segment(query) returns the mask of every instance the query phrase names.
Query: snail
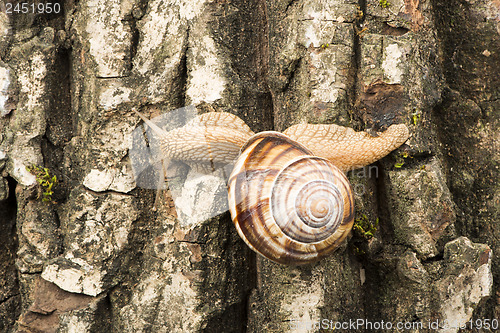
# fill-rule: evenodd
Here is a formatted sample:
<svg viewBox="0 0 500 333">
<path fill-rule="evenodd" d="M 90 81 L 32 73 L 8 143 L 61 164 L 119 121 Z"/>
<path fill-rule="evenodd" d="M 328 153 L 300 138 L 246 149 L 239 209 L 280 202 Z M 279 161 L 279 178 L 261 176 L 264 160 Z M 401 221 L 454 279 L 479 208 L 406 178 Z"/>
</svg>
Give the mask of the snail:
<svg viewBox="0 0 500 333">
<path fill-rule="evenodd" d="M 335 250 L 349 234 L 354 222 L 354 201 L 352 188 L 345 174 L 348 170 L 367 165 L 383 157 L 404 143 L 410 135 L 405 124 L 392 125 L 385 131 L 374 137 L 365 132 L 356 132 L 352 129 L 336 125 L 323 125 L 301 124 L 292 126 L 283 132 L 268 131 L 254 134 L 245 122 L 233 114 L 222 112 L 210 112 L 197 116 L 182 127 L 166 132 L 138 112 L 134 110 L 147 125 L 159 136 L 162 153 L 170 160 L 181 160 L 191 166 L 208 165 L 213 168 L 235 162 L 228 180 L 228 199 L 230 213 L 238 234 L 252 250 L 269 259 L 282 264 L 300 265 L 317 261 Z"/>
</svg>

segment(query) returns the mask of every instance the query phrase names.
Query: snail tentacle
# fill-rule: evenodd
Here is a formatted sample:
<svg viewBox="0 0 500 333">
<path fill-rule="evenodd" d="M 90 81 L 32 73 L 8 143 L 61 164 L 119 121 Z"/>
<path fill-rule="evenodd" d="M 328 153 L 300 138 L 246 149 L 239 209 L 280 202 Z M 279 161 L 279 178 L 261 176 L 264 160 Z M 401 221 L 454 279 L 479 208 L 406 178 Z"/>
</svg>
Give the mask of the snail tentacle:
<svg viewBox="0 0 500 333">
<path fill-rule="evenodd" d="M 163 130 L 139 112 L 134 110 L 159 138 L 162 152 L 165 159 L 179 160 L 191 165 L 215 165 L 219 166 L 231 163 L 235 160 L 239 153 L 241 146 L 254 134 L 246 124 L 238 117 L 232 114 L 224 112 L 210 112 L 203 114 L 197 116 L 181 127 L 168 132 Z"/>
</svg>

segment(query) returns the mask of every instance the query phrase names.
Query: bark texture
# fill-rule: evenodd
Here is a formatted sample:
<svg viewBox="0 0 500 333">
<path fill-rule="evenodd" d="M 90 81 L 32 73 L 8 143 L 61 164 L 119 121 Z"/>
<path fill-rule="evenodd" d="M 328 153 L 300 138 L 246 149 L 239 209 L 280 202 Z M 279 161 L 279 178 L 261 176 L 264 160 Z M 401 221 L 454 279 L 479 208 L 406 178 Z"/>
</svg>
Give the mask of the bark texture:
<svg viewBox="0 0 500 333">
<path fill-rule="evenodd" d="M 500 2 L 496 0 L 251 0 L 188 1 L 184 0 L 59 0 L 60 13 L 18 13 L 5 1 L 0 1 L 0 244 L 0 332 L 316 332 L 323 328 L 351 331 L 377 331 L 392 324 L 392 331 L 419 332 L 474 332 L 483 319 L 500 320 L 500 233 L 499 218 Z M 239 239 L 227 212 L 198 224 L 179 221 L 170 192 L 165 192 L 154 211 L 155 192 L 136 186 L 128 155 L 133 131 L 141 121 L 132 111 L 133 107 L 152 117 L 188 105 L 232 113 L 243 119 L 253 131 L 282 130 L 297 123 L 331 123 L 377 132 L 394 123 L 406 123 L 412 134 L 406 144 L 373 166 L 347 173 L 355 191 L 357 224 L 372 227 L 373 236 L 358 231 L 334 254 L 318 263 L 296 267 L 281 266 L 256 255 Z M 36 176 L 26 168 L 39 164 L 58 178 L 48 203 Z M 203 205 L 213 207 L 221 204 L 208 198 Z"/>
</svg>

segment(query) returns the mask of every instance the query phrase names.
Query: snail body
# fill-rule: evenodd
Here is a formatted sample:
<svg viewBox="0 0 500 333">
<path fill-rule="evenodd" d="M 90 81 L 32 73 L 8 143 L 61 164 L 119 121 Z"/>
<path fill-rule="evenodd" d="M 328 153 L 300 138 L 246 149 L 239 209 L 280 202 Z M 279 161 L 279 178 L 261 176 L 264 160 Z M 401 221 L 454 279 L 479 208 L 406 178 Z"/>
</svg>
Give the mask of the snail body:
<svg viewBox="0 0 500 333">
<path fill-rule="evenodd" d="M 271 131 L 254 134 L 241 119 L 231 114 L 222 112 L 211 112 L 200 115 L 184 126 L 166 133 L 141 114 L 135 111 L 159 135 L 163 153 L 167 158 L 181 160 L 192 165 L 207 164 L 211 166 L 235 163 L 228 181 L 228 201 L 232 219 L 240 236 L 252 250 L 278 263 L 298 265 L 317 261 L 335 250 L 348 235 L 354 223 L 354 202 L 352 189 L 344 173 L 350 169 L 367 165 L 383 157 L 405 142 L 409 135 L 408 128 L 403 124 L 391 126 L 377 137 L 336 125 L 315 125 L 303 124 L 292 126 L 283 133 Z"/>
</svg>

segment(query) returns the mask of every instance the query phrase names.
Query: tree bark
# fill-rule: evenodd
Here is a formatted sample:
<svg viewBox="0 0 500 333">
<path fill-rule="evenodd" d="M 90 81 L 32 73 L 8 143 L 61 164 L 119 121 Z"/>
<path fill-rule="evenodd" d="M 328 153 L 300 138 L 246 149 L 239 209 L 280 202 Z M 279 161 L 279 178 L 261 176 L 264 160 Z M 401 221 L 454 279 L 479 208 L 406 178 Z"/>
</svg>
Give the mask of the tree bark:
<svg viewBox="0 0 500 333">
<path fill-rule="evenodd" d="M 358 0 L 294 0 L 136 1 L 71 0 L 55 2 L 50 14 L 47 5 L 20 12 L 19 2 L 0 1 L 0 275 L 0 332 L 315 332 L 326 329 L 357 331 L 459 332 L 472 332 L 489 325 L 492 333 L 500 318 L 499 208 L 500 184 L 498 175 L 500 88 L 500 2 L 495 0 Z M 333 123 L 375 133 L 395 123 L 405 123 L 412 134 L 406 144 L 374 165 L 347 173 L 355 192 L 356 223 L 372 226 L 373 236 L 356 231 L 332 256 L 305 266 L 282 266 L 255 254 L 239 239 L 228 212 L 194 225 L 178 219 L 171 193 L 165 190 L 154 210 L 155 191 L 136 186 L 129 158 L 133 132 L 141 122 L 132 109 L 136 108 L 151 118 L 191 104 L 202 110 L 228 111 L 242 118 L 253 131 L 282 130 L 297 123 Z M 39 165 L 57 178 L 52 195 L 48 196 L 31 166 Z"/>
</svg>

